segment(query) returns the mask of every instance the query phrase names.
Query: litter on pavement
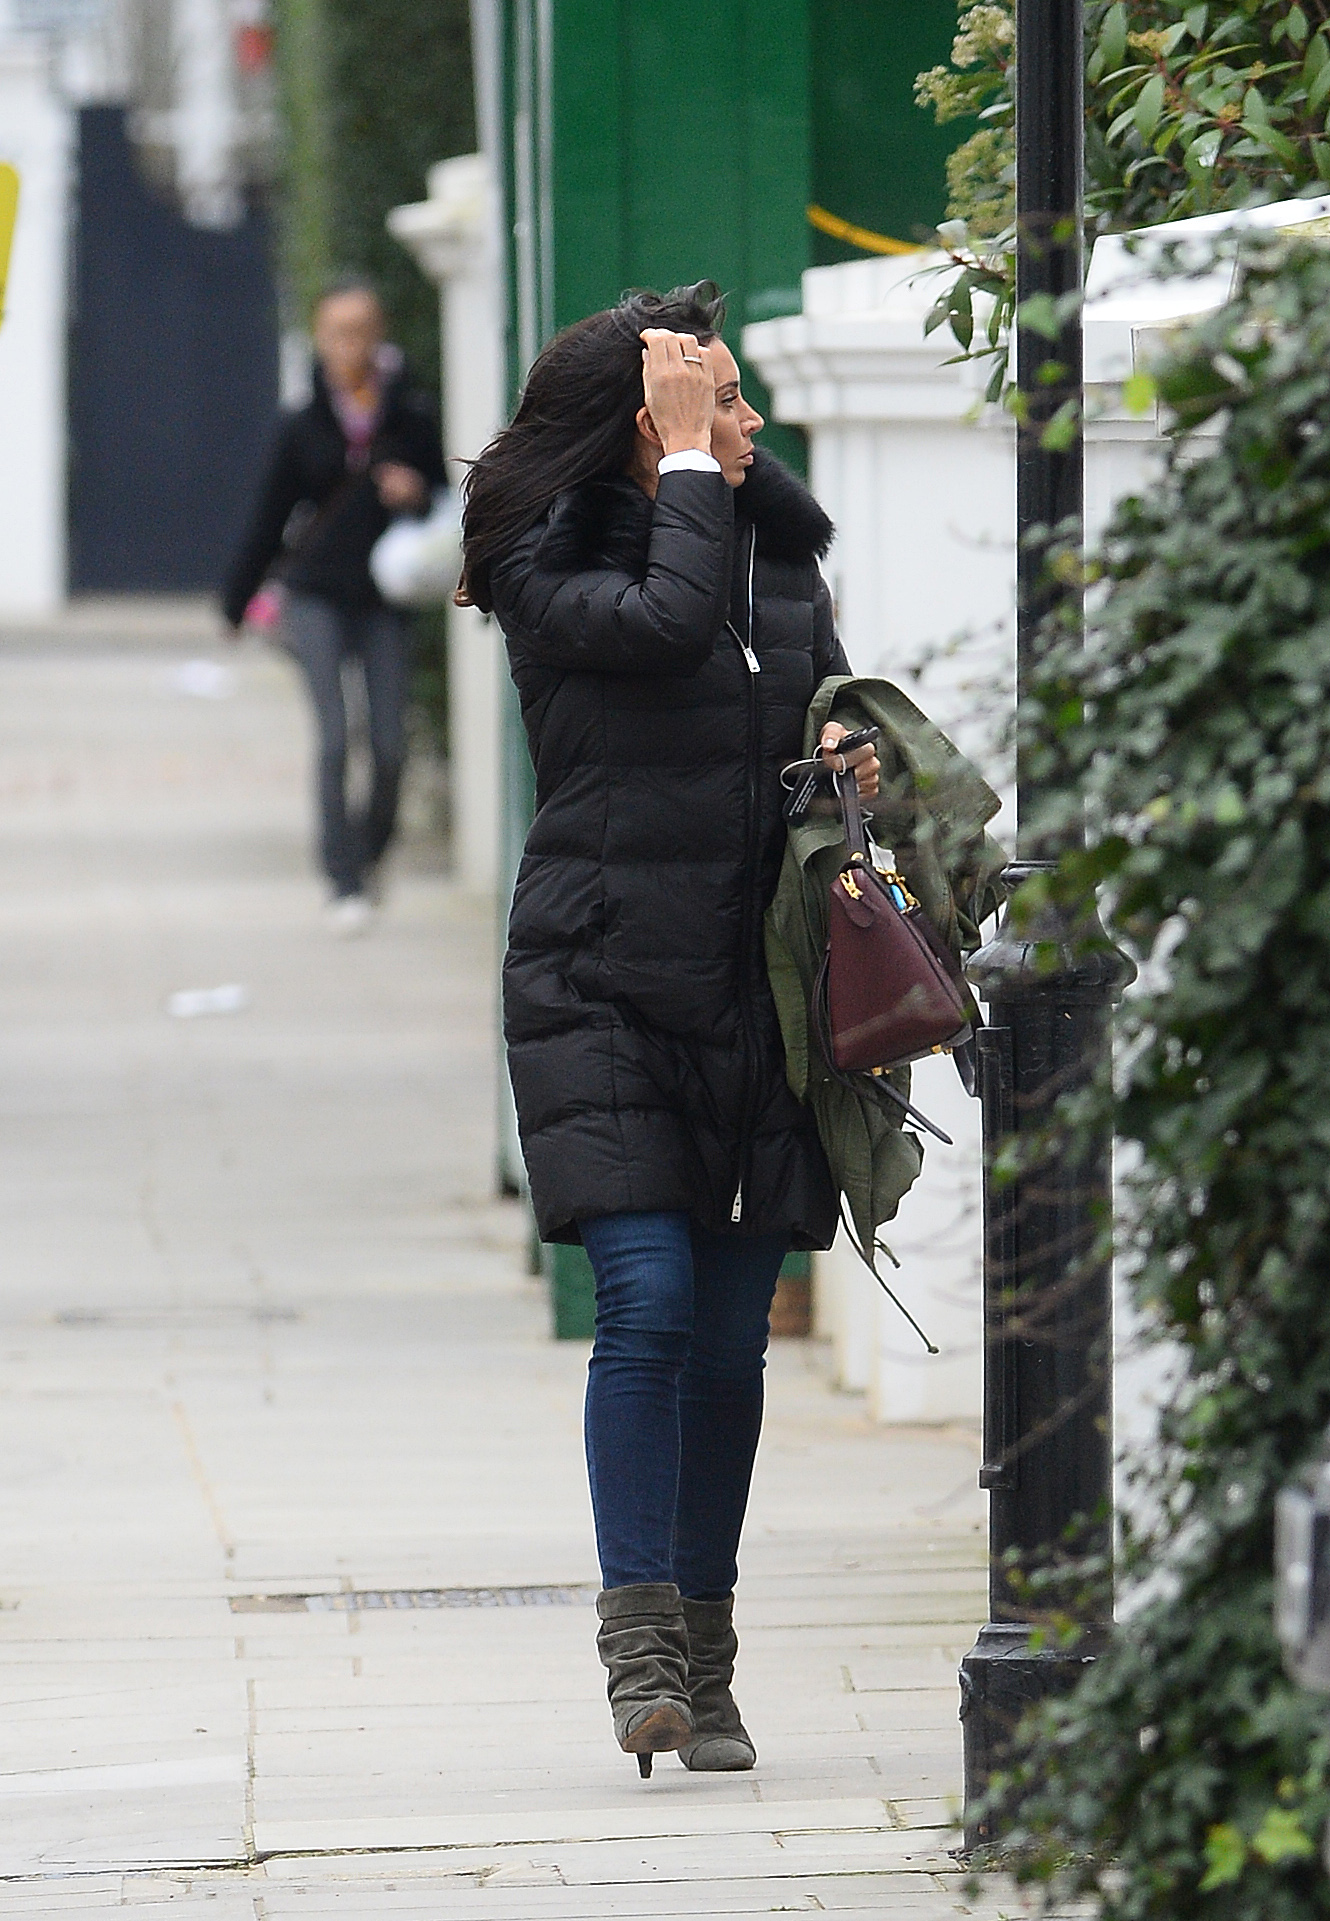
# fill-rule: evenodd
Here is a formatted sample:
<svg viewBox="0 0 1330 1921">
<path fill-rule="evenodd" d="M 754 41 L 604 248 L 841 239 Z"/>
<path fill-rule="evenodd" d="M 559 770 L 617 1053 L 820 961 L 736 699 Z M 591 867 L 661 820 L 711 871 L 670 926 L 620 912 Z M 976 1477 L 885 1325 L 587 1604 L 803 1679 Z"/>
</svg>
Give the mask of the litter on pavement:
<svg viewBox="0 0 1330 1921">
<path fill-rule="evenodd" d="M 228 698 L 235 692 L 235 675 L 230 667 L 203 657 L 183 661 L 170 672 L 169 685 L 174 692 L 193 698 L 216 699 Z"/>
<path fill-rule="evenodd" d="M 169 996 L 166 1009 L 172 1018 L 189 1019 L 205 1016 L 231 1014 L 241 1011 L 249 1005 L 249 991 L 241 984 L 225 984 L 216 987 L 179 990 Z"/>
</svg>

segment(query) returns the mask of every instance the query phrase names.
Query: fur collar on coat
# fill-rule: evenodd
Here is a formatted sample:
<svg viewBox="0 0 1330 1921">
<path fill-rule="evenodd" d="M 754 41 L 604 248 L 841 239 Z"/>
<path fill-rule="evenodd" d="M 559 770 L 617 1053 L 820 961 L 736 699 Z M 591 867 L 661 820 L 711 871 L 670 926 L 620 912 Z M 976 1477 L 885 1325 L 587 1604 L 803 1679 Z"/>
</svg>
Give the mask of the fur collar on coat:
<svg viewBox="0 0 1330 1921">
<path fill-rule="evenodd" d="M 605 567 L 639 577 L 645 572 L 652 522 L 652 501 L 633 480 L 625 476 L 588 482 L 561 495 L 553 505 L 533 559 L 541 572 L 573 573 L 589 566 Z M 834 536 L 834 525 L 801 480 L 772 455 L 759 447 L 745 482 L 735 493 L 736 521 L 751 523 L 756 531 L 756 554 L 761 559 L 804 566 L 824 556 Z"/>
</svg>

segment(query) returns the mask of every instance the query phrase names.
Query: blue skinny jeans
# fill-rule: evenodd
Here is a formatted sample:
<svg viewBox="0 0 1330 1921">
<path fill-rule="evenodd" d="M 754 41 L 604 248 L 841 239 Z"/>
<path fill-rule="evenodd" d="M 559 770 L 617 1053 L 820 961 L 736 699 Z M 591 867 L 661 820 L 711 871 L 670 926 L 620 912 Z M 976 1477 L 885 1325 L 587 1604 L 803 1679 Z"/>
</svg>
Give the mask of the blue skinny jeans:
<svg viewBox="0 0 1330 1921">
<path fill-rule="evenodd" d="M 347 609 L 319 595 L 289 592 L 286 607 L 286 634 L 305 672 L 319 732 L 317 775 L 323 864 L 336 896 L 358 893 L 385 852 L 394 832 L 406 747 L 405 716 L 409 686 L 409 631 L 404 615 L 390 608 Z M 343 664 L 357 656 L 363 669 L 373 769 L 367 809 L 358 817 L 349 813 L 346 789 L 348 727 L 343 684 Z"/>
<path fill-rule="evenodd" d="M 596 1278 L 597 1323 L 585 1404 L 585 1441 L 599 1556 L 605 1588 L 674 1581 L 688 1599 L 721 1600 L 733 1591 L 737 1577 L 737 1553 L 762 1420 L 764 1360 L 775 1284 L 787 1247 L 783 1236 L 722 1235 L 701 1229 L 683 1212 L 609 1214 L 578 1223 Z"/>
</svg>

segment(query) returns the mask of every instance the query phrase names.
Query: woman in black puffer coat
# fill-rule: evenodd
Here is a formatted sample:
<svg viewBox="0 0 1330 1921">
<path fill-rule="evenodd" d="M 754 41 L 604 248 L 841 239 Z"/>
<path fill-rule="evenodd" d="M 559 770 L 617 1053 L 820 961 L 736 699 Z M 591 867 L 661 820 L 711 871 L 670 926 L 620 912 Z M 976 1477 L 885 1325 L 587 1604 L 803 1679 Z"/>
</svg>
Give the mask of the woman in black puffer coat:
<svg viewBox="0 0 1330 1921">
<path fill-rule="evenodd" d="M 763 954 L 763 915 L 776 886 L 784 845 L 780 768 L 800 756 L 806 710 L 821 678 L 848 671 L 817 562 L 833 535 L 826 516 L 795 476 L 751 445 L 762 419 L 741 397 L 737 364 L 718 336 L 724 310 L 710 282 L 666 296 L 638 295 L 567 330 L 533 366 L 515 422 L 483 454 L 469 479 L 463 597 L 495 614 L 505 635 L 536 771 L 536 813 L 516 884 L 504 974 L 505 1033 L 526 1165 L 541 1238 L 584 1243 L 597 1275 L 597 1330 L 587 1392 L 587 1450 L 603 1579 L 600 1640 L 619 1742 L 649 1773 L 651 1752 L 677 1748 L 691 1769 L 751 1768 L 756 1757 L 730 1694 L 736 1554 L 761 1419 L 762 1373 L 772 1292 L 786 1251 L 830 1245 L 838 1204 L 811 1114 L 791 1095 Z M 868 748 L 853 757 L 864 794 L 876 792 L 877 761 Z M 831 723 L 822 738 L 829 753 L 845 730 Z"/>
</svg>

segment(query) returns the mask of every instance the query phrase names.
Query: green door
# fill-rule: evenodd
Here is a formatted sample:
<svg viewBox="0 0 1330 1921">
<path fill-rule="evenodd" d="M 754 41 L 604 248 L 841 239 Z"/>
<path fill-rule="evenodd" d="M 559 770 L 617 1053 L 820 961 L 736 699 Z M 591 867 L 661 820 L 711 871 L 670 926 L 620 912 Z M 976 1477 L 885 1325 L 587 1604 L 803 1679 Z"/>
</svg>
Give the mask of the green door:
<svg viewBox="0 0 1330 1921">
<path fill-rule="evenodd" d="M 514 389 L 543 341 L 569 322 L 614 303 L 628 287 L 667 287 L 711 276 L 729 295 L 731 345 L 746 321 L 800 310 L 800 276 L 812 257 L 806 215 L 811 179 L 808 0 L 702 0 L 685 8 L 667 0 L 506 0 L 506 72 L 512 304 L 511 369 Z M 770 429 L 766 438 L 778 454 L 802 462 L 801 438 L 789 429 Z M 744 381 L 755 403 L 765 411 L 767 395 L 748 369 Z"/>
</svg>

